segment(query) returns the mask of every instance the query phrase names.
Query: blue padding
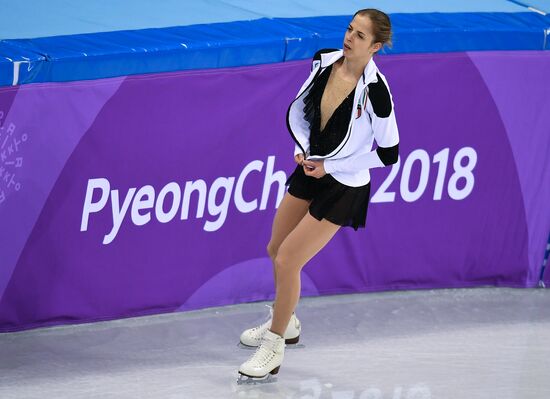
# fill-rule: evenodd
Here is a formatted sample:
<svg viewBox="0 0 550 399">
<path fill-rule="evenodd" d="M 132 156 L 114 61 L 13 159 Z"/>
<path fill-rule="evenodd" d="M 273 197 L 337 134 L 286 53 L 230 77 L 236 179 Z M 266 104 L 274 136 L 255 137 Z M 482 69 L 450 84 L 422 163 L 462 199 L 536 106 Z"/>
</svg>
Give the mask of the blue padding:
<svg viewBox="0 0 550 399">
<path fill-rule="evenodd" d="M 0 42 L 0 86 L 12 85 L 14 81 L 14 74 L 17 70 L 16 78 L 18 82 L 30 83 L 36 80 L 38 72 L 41 71 L 46 58 L 41 55 L 24 48 L 22 48 L 6 43 Z"/>
<path fill-rule="evenodd" d="M 0 42 L 0 85 L 3 86 L 7 85 L 11 85 L 13 80 L 13 64 L 14 50 L 5 44 Z"/>
<path fill-rule="evenodd" d="M 542 15 L 532 12 L 523 13 L 469 13 L 441 14 L 434 13 L 424 14 L 393 14 L 392 18 L 395 34 L 394 47 L 386 53 L 447 52 L 458 51 L 511 50 L 544 50 L 545 29 L 549 26 L 547 19 Z"/>
<path fill-rule="evenodd" d="M 303 37 L 310 33 L 300 28 L 265 18 L 259 20 L 165 28 L 65 36 L 22 40 L 4 40 L 8 44 L 23 47 L 38 54 L 47 54 L 48 62 L 42 65 L 40 71 L 34 78 L 33 82 L 83 80 L 137 74 L 193 69 L 215 68 L 281 62 L 285 59 L 286 37 Z"/>
<path fill-rule="evenodd" d="M 229 67 L 280 62 L 310 58 L 317 49 L 325 47 L 341 48 L 345 30 L 352 16 L 323 16 L 311 18 L 279 18 L 154 29 L 62 36 L 22 40 L 8 40 L 0 41 L 7 48 L 17 49 L 16 54 L 26 52 L 34 55 L 29 64 L 29 72 L 21 74 L 18 83 L 83 80 L 146 73 L 154 73 L 179 70 Z M 391 14 L 394 31 L 393 48 L 384 50 L 385 54 L 429 52 L 474 51 L 485 50 L 541 50 L 545 48 L 545 33 L 550 25 L 549 18 L 533 12 L 517 13 L 437 13 Z"/>
<path fill-rule="evenodd" d="M 548 19 L 541 15 L 532 12 L 520 13 L 465 13 L 443 14 L 438 13 L 416 14 L 391 14 L 393 29 L 393 48 L 385 48 L 381 54 L 432 52 L 472 51 L 493 50 L 543 50 L 545 41 L 545 29 L 550 26 Z M 286 60 L 309 58 L 316 49 L 326 47 L 341 48 L 346 27 L 351 19 L 347 16 L 289 19 L 284 20 L 290 25 L 304 28 L 312 33 L 300 41 L 289 41 Z"/>
</svg>

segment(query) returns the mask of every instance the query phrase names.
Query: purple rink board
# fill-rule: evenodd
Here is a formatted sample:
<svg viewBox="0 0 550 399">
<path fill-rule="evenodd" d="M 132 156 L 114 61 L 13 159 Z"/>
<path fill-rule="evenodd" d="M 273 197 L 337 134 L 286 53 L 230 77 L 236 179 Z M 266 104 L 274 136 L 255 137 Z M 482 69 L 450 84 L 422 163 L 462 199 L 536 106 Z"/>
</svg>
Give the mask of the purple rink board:
<svg viewBox="0 0 550 399">
<path fill-rule="evenodd" d="M 293 168 L 293 142 L 286 128 L 286 109 L 309 72 L 309 60 L 214 70 L 174 72 L 65 83 L 32 84 L 0 89 L 0 332 L 46 326 L 186 310 L 274 298 L 272 266 L 266 252 L 274 214 L 285 189 L 283 183 Z M 391 85 L 400 132 L 400 159 L 397 165 L 372 170 L 372 189 L 366 230 L 341 229 L 333 239 L 302 271 L 302 296 L 387 290 L 483 286 L 536 287 L 550 225 L 550 52 L 537 51 L 392 55 L 376 59 Z"/>
</svg>

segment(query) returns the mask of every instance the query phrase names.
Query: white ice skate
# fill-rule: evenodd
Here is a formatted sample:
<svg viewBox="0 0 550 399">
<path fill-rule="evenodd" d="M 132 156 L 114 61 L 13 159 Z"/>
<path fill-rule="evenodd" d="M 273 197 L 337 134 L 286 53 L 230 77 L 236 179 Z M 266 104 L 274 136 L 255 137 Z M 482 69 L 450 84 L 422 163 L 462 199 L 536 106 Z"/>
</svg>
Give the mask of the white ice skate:
<svg viewBox="0 0 550 399">
<path fill-rule="evenodd" d="M 240 335 L 240 344 L 250 347 L 255 347 L 259 346 L 264 333 L 271 327 L 273 315 L 273 307 L 269 305 L 264 305 L 270 308 L 270 316 L 268 320 L 260 325 L 246 330 Z M 301 330 L 301 324 L 294 312 L 293 312 L 286 329 L 284 336 L 286 344 L 294 344 L 298 343 Z"/>
<path fill-rule="evenodd" d="M 269 330 L 265 331 L 260 344 L 253 355 L 239 367 L 239 377 L 237 381 L 238 384 L 251 384 L 273 382 L 277 380 L 273 376 L 277 374 L 283 361 L 285 346 L 286 346 L 284 338 Z"/>
</svg>

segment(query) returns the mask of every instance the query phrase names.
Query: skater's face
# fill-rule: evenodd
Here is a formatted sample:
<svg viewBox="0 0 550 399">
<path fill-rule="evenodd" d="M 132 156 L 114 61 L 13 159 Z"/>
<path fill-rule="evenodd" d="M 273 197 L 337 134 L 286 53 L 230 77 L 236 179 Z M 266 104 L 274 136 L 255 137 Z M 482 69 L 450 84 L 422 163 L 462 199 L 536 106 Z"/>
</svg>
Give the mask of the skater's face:
<svg viewBox="0 0 550 399">
<path fill-rule="evenodd" d="M 382 43 L 374 41 L 374 37 L 372 33 L 372 22 L 369 16 L 356 15 L 350 23 L 345 33 L 343 49 L 344 49 L 344 56 L 352 60 L 367 60 L 382 47 Z"/>
</svg>

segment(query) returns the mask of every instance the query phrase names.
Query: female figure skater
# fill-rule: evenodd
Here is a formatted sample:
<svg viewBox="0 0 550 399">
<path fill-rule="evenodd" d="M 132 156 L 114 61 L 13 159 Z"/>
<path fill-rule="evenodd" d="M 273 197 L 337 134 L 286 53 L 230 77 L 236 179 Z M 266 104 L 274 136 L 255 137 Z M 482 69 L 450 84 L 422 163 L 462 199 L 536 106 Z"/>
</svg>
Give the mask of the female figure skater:
<svg viewBox="0 0 550 399">
<path fill-rule="evenodd" d="M 259 326 L 244 331 L 241 336 L 241 344 L 257 347 L 255 353 L 239 367 L 239 382 L 267 380 L 270 375 L 277 374 L 284 357 L 285 344 L 298 342 L 301 328 L 294 311 L 300 296 L 300 273 L 303 266 L 327 244 L 341 226 L 364 228 L 370 193 L 370 168 L 386 166 L 397 162 L 399 138 L 392 99 L 386 79 L 374 63 L 373 56 L 386 44 L 391 46 L 391 25 L 388 15 L 376 9 L 364 9 L 356 12 L 346 31 L 342 49 L 322 49 L 314 55 L 310 75 L 289 107 L 287 114 L 287 125 L 295 144 L 295 160 L 298 165 L 287 181 L 288 190 L 278 208 L 274 219 L 271 238 L 267 250 L 273 262 L 276 293 L 274 305 L 270 310 L 271 319 Z M 374 139 L 379 147 L 371 151 Z"/>
</svg>

